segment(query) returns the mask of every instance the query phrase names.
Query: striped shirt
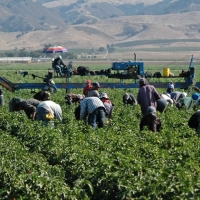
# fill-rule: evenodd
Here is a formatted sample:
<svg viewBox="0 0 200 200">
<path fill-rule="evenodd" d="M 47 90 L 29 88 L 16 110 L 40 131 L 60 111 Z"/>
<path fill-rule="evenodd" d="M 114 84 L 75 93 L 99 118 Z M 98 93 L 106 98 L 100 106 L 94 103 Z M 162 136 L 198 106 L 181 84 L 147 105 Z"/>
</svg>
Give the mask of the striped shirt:
<svg viewBox="0 0 200 200">
<path fill-rule="evenodd" d="M 103 102 L 97 97 L 88 97 L 84 99 L 80 102 L 80 120 L 85 120 L 87 115 L 91 114 L 94 110 L 101 107 L 104 108 L 105 112 L 106 112 Z"/>
</svg>

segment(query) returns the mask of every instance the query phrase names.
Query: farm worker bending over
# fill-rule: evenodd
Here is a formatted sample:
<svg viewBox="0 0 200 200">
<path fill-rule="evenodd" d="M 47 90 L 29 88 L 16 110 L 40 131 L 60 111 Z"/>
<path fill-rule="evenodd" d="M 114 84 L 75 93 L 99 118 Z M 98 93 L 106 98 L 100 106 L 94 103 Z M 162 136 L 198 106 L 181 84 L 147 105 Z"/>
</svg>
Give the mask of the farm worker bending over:
<svg viewBox="0 0 200 200">
<path fill-rule="evenodd" d="M 99 93 L 98 89 L 100 88 L 100 84 L 98 82 L 94 82 L 93 84 L 92 82 L 92 87 L 88 92 L 87 98 L 88 97 L 99 97 Z"/>
<path fill-rule="evenodd" d="M 133 95 L 134 94 L 128 93 L 127 93 L 123 95 L 123 103 L 126 107 L 128 104 L 135 106 L 133 105 L 137 105 L 137 101 Z"/>
<path fill-rule="evenodd" d="M 170 93 L 174 92 L 174 84 L 173 83 L 169 83 L 168 88 L 167 86 L 166 94 L 172 94 Z"/>
<path fill-rule="evenodd" d="M 144 126 L 147 126 L 149 130 L 153 131 L 154 132 L 159 132 L 161 127 L 161 123 L 160 119 L 156 116 L 156 110 L 153 106 L 149 106 L 151 107 L 148 107 L 147 111 L 143 118 L 141 119 L 140 126 L 140 130 L 143 130 Z"/>
<path fill-rule="evenodd" d="M 57 104 L 54 102 L 50 100 L 50 94 L 46 101 L 41 102 L 37 107 L 36 110 L 36 120 L 41 121 L 43 121 L 45 125 L 49 125 L 47 124 L 51 123 L 51 126 L 54 127 L 54 123 L 53 119 L 55 118 L 62 122 L 62 110 L 59 104 Z"/>
<path fill-rule="evenodd" d="M 187 96 L 187 93 L 183 92 L 173 91 L 175 92 L 170 93 L 171 99 L 175 102 L 179 101 L 178 100 Z"/>
<path fill-rule="evenodd" d="M 40 100 L 38 101 L 43 101 L 47 100 L 50 95 L 49 92 L 45 91 L 44 92 L 43 90 L 38 92 L 32 97 L 35 99 Z"/>
<path fill-rule="evenodd" d="M 65 64 L 64 63 L 62 59 L 62 57 L 60 54 L 58 57 L 53 60 L 53 67 L 57 72 L 58 70 L 59 75 L 62 76 L 63 74 L 63 68 Z"/>
<path fill-rule="evenodd" d="M 110 100 L 107 94 L 108 93 L 100 93 L 99 97 L 100 99 L 103 103 L 106 110 L 106 118 L 107 116 L 109 120 L 112 116 L 112 114 L 114 107 L 114 105 Z"/>
<path fill-rule="evenodd" d="M 36 108 L 39 104 L 41 102 L 35 99 L 27 99 L 29 100 L 25 100 L 19 101 L 19 102 L 15 104 L 15 108 L 17 111 L 24 110 L 24 111 L 29 119 L 35 120 L 36 118 Z"/>
<path fill-rule="evenodd" d="M 188 126 L 191 128 L 195 129 L 199 135 L 200 133 L 200 110 L 199 110 L 195 112 L 190 118 L 188 122 Z"/>
<path fill-rule="evenodd" d="M 157 106 L 157 100 L 161 98 L 161 96 L 157 91 L 154 86 L 149 84 L 145 78 L 141 78 L 139 82 L 139 88 L 140 86 L 137 97 L 138 104 L 140 104 L 142 113 L 145 114 L 147 110 L 148 107 L 151 106 L 155 107 L 156 110 Z"/>
<path fill-rule="evenodd" d="M 88 92 L 89 90 L 93 88 L 92 83 L 91 85 L 91 80 L 87 80 L 86 83 L 86 85 L 83 89 L 83 93 L 87 98 Z"/>
<path fill-rule="evenodd" d="M 4 96 L 3 91 L 0 87 L 0 105 L 3 106 L 4 106 L 5 102 L 4 104 Z"/>
<path fill-rule="evenodd" d="M 13 112 L 16 111 L 15 104 L 19 103 L 20 101 L 24 101 L 24 99 L 17 97 L 13 97 L 15 98 L 10 99 L 9 104 L 9 112 Z"/>
<path fill-rule="evenodd" d="M 167 94 L 161 94 L 161 98 L 165 99 L 168 103 L 169 104 L 172 106 L 173 106 L 173 100 L 171 98 L 170 94 L 165 95 Z"/>
<path fill-rule="evenodd" d="M 200 105 L 200 96 L 199 96 L 196 101 L 194 105 L 194 109 L 198 106 Z"/>
<path fill-rule="evenodd" d="M 106 110 L 102 101 L 97 97 L 88 97 L 84 99 L 80 102 L 80 120 L 86 120 L 86 117 L 88 117 L 88 124 L 95 130 L 98 125 L 98 128 L 102 128 L 104 126 Z"/>
<path fill-rule="evenodd" d="M 176 106 L 179 110 L 184 107 L 187 109 L 189 109 L 193 107 L 193 102 L 194 102 L 192 98 L 193 97 L 186 97 L 179 99 L 179 100 L 176 104 Z"/>
</svg>

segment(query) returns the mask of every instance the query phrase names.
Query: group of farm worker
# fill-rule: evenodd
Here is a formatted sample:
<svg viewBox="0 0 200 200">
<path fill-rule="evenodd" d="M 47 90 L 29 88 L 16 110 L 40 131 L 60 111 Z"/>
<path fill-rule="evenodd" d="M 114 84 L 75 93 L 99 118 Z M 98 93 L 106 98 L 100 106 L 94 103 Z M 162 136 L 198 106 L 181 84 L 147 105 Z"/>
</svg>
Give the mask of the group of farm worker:
<svg viewBox="0 0 200 200">
<path fill-rule="evenodd" d="M 132 93 L 125 93 L 122 98 L 124 106 L 130 105 L 134 106 L 138 104 L 140 105 L 143 116 L 140 122 L 140 130 L 143 130 L 145 126 L 150 130 L 154 132 L 159 132 L 161 128 L 161 120 L 157 117 L 156 113 L 157 111 L 164 112 L 167 106 L 175 104 L 178 109 L 185 107 L 190 108 L 194 105 L 196 108 L 200 103 L 200 95 L 195 102 L 192 97 L 187 97 L 187 93 L 184 92 L 174 91 L 174 87 L 173 82 L 169 84 L 166 91 L 166 94 L 160 94 L 152 84 L 151 86 L 145 78 L 141 78 L 139 81 L 139 89 L 136 99 Z M 90 80 L 86 80 L 86 85 L 83 89 L 83 94 L 73 95 L 75 94 L 67 94 L 65 98 L 68 105 L 75 103 L 79 105 L 76 108 L 74 113 L 77 120 L 83 120 L 94 129 L 101 128 L 106 124 L 107 120 L 112 118 L 112 114 L 114 106 L 106 92 L 99 93 L 100 84 L 97 82 L 93 82 L 93 84 Z M 50 124 L 54 127 L 53 119 L 57 119 L 62 123 L 62 110 L 60 105 L 50 100 L 50 93 L 46 91 L 41 91 L 36 93 L 33 98 L 26 100 L 17 97 L 13 98 L 9 101 L 9 108 L 10 112 L 23 110 L 30 119 L 34 120 L 43 121 L 45 125 Z M 198 111 L 192 115 L 188 123 L 189 126 L 198 130 L 200 122 L 200 111 Z M 0 105 L 4 105 L 3 93 L 0 89 Z"/>
</svg>

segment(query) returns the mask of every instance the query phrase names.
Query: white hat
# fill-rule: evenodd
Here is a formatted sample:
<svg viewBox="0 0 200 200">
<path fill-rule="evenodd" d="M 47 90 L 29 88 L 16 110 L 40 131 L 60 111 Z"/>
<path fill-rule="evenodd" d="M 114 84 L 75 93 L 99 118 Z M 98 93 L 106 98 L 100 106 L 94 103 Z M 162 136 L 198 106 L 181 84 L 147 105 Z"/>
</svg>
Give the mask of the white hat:
<svg viewBox="0 0 200 200">
<path fill-rule="evenodd" d="M 100 92 L 99 98 L 101 99 L 102 98 L 109 99 L 108 95 L 107 94 L 107 93 L 102 92 L 101 94 Z"/>
</svg>

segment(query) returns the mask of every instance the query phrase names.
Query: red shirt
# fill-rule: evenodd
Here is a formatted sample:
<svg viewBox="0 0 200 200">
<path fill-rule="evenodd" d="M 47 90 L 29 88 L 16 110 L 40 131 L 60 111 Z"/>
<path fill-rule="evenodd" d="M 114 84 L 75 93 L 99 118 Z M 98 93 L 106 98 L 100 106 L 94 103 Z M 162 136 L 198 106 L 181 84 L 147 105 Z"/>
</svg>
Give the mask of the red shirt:
<svg viewBox="0 0 200 200">
<path fill-rule="evenodd" d="M 83 89 L 83 93 L 86 97 L 88 92 L 92 87 L 92 85 L 88 85 L 84 87 Z"/>
</svg>

